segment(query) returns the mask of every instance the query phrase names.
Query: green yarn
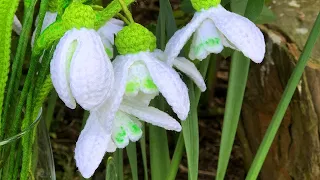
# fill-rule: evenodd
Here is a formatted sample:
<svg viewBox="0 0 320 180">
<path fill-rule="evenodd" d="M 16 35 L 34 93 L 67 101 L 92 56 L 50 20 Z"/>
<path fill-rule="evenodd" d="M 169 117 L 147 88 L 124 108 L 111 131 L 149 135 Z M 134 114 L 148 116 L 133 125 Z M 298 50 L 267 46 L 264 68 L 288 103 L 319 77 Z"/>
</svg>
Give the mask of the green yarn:
<svg viewBox="0 0 320 180">
<path fill-rule="evenodd" d="M 206 10 L 212 7 L 218 6 L 220 4 L 221 0 L 191 0 L 192 6 L 193 6 L 195 10 L 200 11 L 201 9 L 205 9 Z"/>
<path fill-rule="evenodd" d="M 103 10 L 96 13 L 95 28 L 95 29 L 99 29 L 101 27 L 108 21 L 118 13 L 122 10 L 122 8 L 118 0 L 113 0 L 113 1 L 109 3 L 107 7 Z M 123 0 L 124 2 L 127 6 L 131 4 L 135 0 Z"/>
<path fill-rule="evenodd" d="M 66 29 L 70 29 L 74 27 L 77 28 L 85 27 L 87 28 L 94 29 L 95 13 L 91 6 L 85 5 L 84 5 L 78 2 L 74 2 L 67 7 L 63 15 L 62 16 L 62 21 Z"/>
<path fill-rule="evenodd" d="M 148 29 L 137 23 L 133 23 L 123 28 L 117 35 L 115 39 L 115 45 L 117 49 L 120 54 L 128 54 L 137 53 L 143 51 L 153 51 L 156 47 L 156 37 Z"/>
<path fill-rule="evenodd" d="M 83 27 L 90 29 L 94 29 L 95 13 L 91 6 L 85 5 L 84 5 L 78 2 L 74 2 L 69 5 L 65 10 L 64 14 L 62 16 L 61 20 L 56 21 L 47 28 L 44 31 L 38 38 L 33 49 L 36 54 L 41 54 L 44 49 L 48 49 L 53 43 L 56 40 L 60 39 L 65 33 L 67 31 L 73 28 L 75 28 L 79 29 Z"/>
<path fill-rule="evenodd" d="M 48 11 L 53 12 L 55 12 L 62 13 L 63 9 L 64 9 L 68 6 L 71 1 L 72 0 L 49 0 L 48 5 Z"/>
<path fill-rule="evenodd" d="M 38 55 L 42 54 L 42 53 L 44 49 L 48 49 L 54 42 L 55 41 L 61 38 L 68 29 L 64 26 L 62 21 L 56 21 L 43 31 L 37 39 L 34 45 L 33 52 Z"/>
<path fill-rule="evenodd" d="M 9 70 L 10 62 L 11 37 L 12 31 L 12 25 L 14 17 L 15 12 L 18 6 L 19 2 L 18 0 L 2 0 L 0 4 L 0 35 L 1 33 L 0 40 L 1 44 L 0 45 L 0 65 L 1 63 L 0 70 L 0 134 L 2 139 L 2 133 L 3 135 L 2 128 L 3 124 L 1 116 L 5 89 L 7 83 Z"/>
</svg>

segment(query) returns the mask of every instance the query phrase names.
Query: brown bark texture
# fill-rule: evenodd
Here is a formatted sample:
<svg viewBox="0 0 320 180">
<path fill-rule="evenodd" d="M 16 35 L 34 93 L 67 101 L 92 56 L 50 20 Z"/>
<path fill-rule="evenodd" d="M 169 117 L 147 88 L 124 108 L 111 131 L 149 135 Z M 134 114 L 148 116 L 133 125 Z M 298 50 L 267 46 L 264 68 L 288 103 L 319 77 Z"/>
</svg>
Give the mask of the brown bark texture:
<svg viewBox="0 0 320 180">
<path fill-rule="evenodd" d="M 276 0 L 272 3 L 271 8 L 277 16 L 277 20 L 273 23 L 269 25 L 260 26 L 265 35 L 267 49 L 265 59 L 262 64 L 252 64 L 249 75 L 245 97 L 242 109 L 242 115 L 238 132 L 238 136 L 243 145 L 245 164 L 248 168 L 260 144 L 282 95 L 285 87 L 306 41 L 316 17 L 320 9 L 320 0 Z M 297 87 L 296 91 L 269 152 L 260 174 L 260 179 L 265 180 L 316 180 L 320 179 L 320 141 L 319 137 L 320 125 L 320 40 L 318 40 L 300 83 Z"/>
</svg>

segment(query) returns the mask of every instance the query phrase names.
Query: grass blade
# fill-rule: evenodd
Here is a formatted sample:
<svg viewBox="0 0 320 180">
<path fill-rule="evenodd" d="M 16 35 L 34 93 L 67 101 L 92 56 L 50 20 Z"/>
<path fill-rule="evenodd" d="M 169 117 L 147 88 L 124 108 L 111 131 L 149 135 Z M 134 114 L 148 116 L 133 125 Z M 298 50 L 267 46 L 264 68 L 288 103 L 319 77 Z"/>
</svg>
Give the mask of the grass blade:
<svg viewBox="0 0 320 180">
<path fill-rule="evenodd" d="M 150 154 L 151 176 L 153 180 L 161 180 L 165 179 L 169 170 L 170 162 L 170 158 L 168 144 L 167 135 L 166 130 L 152 125 L 149 125 Z M 171 7 L 169 0 L 160 0 L 160 9 L 159 13 L 157 26 L 156 30 L 157 40 L 159 40 L 157 46 L 162 50 L 165 48 L 166 38 L 170 38 L 170 36 L 174 33 L 176 29 L 174 29 L 176 26 Z M 160 97 L 156 97 L 156 107 L 161 110 L 165 110 L 164 98 Z"/>
<path fill-rule="evenodd" d="M 143 134 L 140 140 L 140 144 L 142 156 L 144 169 L 144 180 L 148 180 L 148 169 L 147 162 L 146 147 L 145 128 L 146 130 L 145 125 L 145 124 L 146 123 L 142 122 L 143 126 L 142 124 L 143 128 L 142 126 L 143 129 L 142 129 L 144 133 Z"/>
<path fill-rule="evenodd" d="M 119 180 L 123 180 L 123 150 L 121 149 L 117 149 L 115 153 L 114 154 L 115 165 L 117 174 L 117 179 Z"/>
<path fill-rule="evenodd" d="M 223 180 L 227 169 L 228 164 L 236 133 L 242 105 L 249 69 L 250 63 L 250 59 L 244 56 L 241 52 L 235 51 L 232 57 L 230 75 L 228 87 L 226 104 L 223 125 L 219 156 L 218 162 L 218 166 L 216 180 Z"/>
<path fill-rule="evenodd" d="M 135 142 L 130 142 L 128 146 L 126 148 L 127 153 L 129 160 L 130 165 L 132 174 L 132 180 L 138 180 L 138 174 L 137 161 L 136 144 Z"/>
<path fill-rule="evenodd" d="M 170 162 L 169 150 L 168 145 L 167 134 L 165 130 L 159 127 L 151 125 L 149 125 L 149 135 L 150 155 L 151 175 L 152 180 L 161 180 L 165 179 L 169 170 Z"/>
<path fill-rule="evenodd" d="M 109 157 L 107 161 L 106 174 L 106 180 L 117 180 L 117 172 L 115 163 L 113 158 L 111 157 Z"/>
<path fill-rule="evenodd" d="M 198 171 L 199 149 L 199 138 L 198 125 L 197 108 L 197 104 L 195 99 L 195 95 L 193 82 L 189 79 L 188 80 L 189 95 L 190 101 L 190 110 L 188 118 L 184 121 L 181 122 L 186 151 L 187 155 L 188 167 L 188 179 L 191 180 L 196 180 L 198 176 Z"/>
<path fill-rule="evenodd" d="M 177 143 L 174 153 L 174 154 L 172 158 L 170 168 L 170 172 L 168 173 L 167 180 L 175 180 L 178 170 L 180 162 L 181 161 L 184 150 L 184 144 L 183 133 L 180 133 Z"/>
<path fill-rule="evenodd" d="M 188 131 L 183 129 L 183 133 L 182 134 L 181 132 L 179 136 L 179 137 L 173 157 L 171 162 L 170 171 L 168 174 L 168 180 L 175 179 L 184 149 L 185 141 L 188 141 L 188 145 L 185 147 L 190 149 L 187 151 L 188 165 L 190 174 L 190 177 L 195 177 L 196 179 L 198 172 L 198 155 L 199 149 L 194 149 L 192 148 L 197 148 L 199 145 L 199 139 L 195 136 L 198 136 L 198 132 L 197 134 L 195 134 L 198 130 L 198 119 L 197 115 L 193 115 L 189 114 L 189 118 L 185 121 L 192 121 L 189 123 L 195 122 L 193 127 L 188 124 L 188 123 L 182 122 L 182 126 L 188 128 L 189 132 L 185 132 Z M 190 99 L 190 101 L 195 107 L 190 110 L 194 113 L 195 112 L 197 112 L 197 107 L 200 97 L 201 93 L 200 89 L 196 88 L 194 88 L 194 83 L 190 80 L 188 85 L 193 89 L 194 89 L 194 94 L 193 99 Z M 208 69 L 208 67 L 210 60 L 215 61 L 215 56 L 208 56 L 206 59 L 201 62 L 199 69 L 199 71 L 203 77 L 205 77 Z M 190 139 L 183 138 L 183 134 L 184 133 L 188 134 L 189 138 Z M 194 136 L 197 138 L 193 139 L 190 138 Z M 189 92 L 191 91 L 189 87 Z M 190 160 L 192 162 L 189 162 L 189 158 Z M 195 154 L 193 153 L 191 152 L 195 152 Z"/>
<path fill-rule="evenodd" d="M 268 128 L 261 144 L 255 157 L 247 176 L 246 180 L 255 180 L 257 177 L 269 150 L 271 145 L 280 125 L 294 93 L 302 75 L 316 41 L 320 34 L 320 13 L 319 13 L 305 46 L 297 64 L 289 80 L 283 95 L 277 107 L 276 111 Z"/>
</svg>

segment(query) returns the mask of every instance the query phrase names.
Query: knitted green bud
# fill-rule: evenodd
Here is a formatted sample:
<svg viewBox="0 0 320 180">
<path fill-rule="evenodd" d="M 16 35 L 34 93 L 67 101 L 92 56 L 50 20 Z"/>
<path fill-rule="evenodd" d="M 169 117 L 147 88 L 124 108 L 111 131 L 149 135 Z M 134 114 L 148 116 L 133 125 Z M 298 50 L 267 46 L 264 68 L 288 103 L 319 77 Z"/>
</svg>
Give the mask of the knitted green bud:
<svg viewBox="0 0 320 180">
<path fill-rule="evenodd" d="M 220 4 L 221 0 L 191 0 L 192 6 L 193 6 L 195 10 L 200 11 L 201 9 L 205 9 L 206 10 L 212 7 L 214 7 Z"/>
<path fill-rule="evenodd" d="M 84 5 L 78 2 L 74 2 L 67 7 L 63 15 L 62 14 L 62 19 L 63 23 L 66 28 L 67 29 L 78 28 L 78 29 L 82 27 L 93 29 L 94 28 L 95 14 L 94 10 L 89 6 L 88 5 Z"/>
<path fill-rule="evenodd" d="M 120 54 L 130 54 L 137 53 L 143 51 L 153 51 L 156 47 L 156 37 L 146 28 L 139 24 L 135 23 L 134 23 L 125 27 L 119 32 L 118 33 L 115 39 L 115 45 L 117 49 Z"/>
</svg>

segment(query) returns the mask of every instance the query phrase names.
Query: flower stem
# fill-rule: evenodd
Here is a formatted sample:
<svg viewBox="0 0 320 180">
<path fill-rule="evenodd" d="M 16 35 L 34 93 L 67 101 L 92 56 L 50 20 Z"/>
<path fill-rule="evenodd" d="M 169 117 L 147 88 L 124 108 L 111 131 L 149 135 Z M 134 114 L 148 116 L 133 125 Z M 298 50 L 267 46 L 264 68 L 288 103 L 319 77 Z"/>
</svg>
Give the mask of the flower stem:
<svg viewBox="0 0 320 180">
<path fill-rule="evenodd" d="M 123 11 L 127 17 L 130 23 L 134 23 L 134 21 L 131 13 L 128 9 L 126 4 L 123 0 L 119 0 L 119 2 L 121 6 Z"/>
<path fill-rule="evenodd" d="M 277 107 L 276 111 L 268 128 L 261 144 L 256 155 L 246 178 L 246 180 L 255 180 L 257 177 L 260 171 L 264 161 L 270 148 L 274 138 L 277 132 L 291 100 L 294 93 L 306 66 L 311 53 L 316 41 L 320 34 L 320 13 L 319 13 L 305 46 L 297 64 L 289 80 L 283 95 Z"/>
<path fill-rule="evenodd" d="M 127 24 L 129 25 L 130 23 L 128 19 L 120 13 L 117 13 L 117 16 Z"/>
</svg>

